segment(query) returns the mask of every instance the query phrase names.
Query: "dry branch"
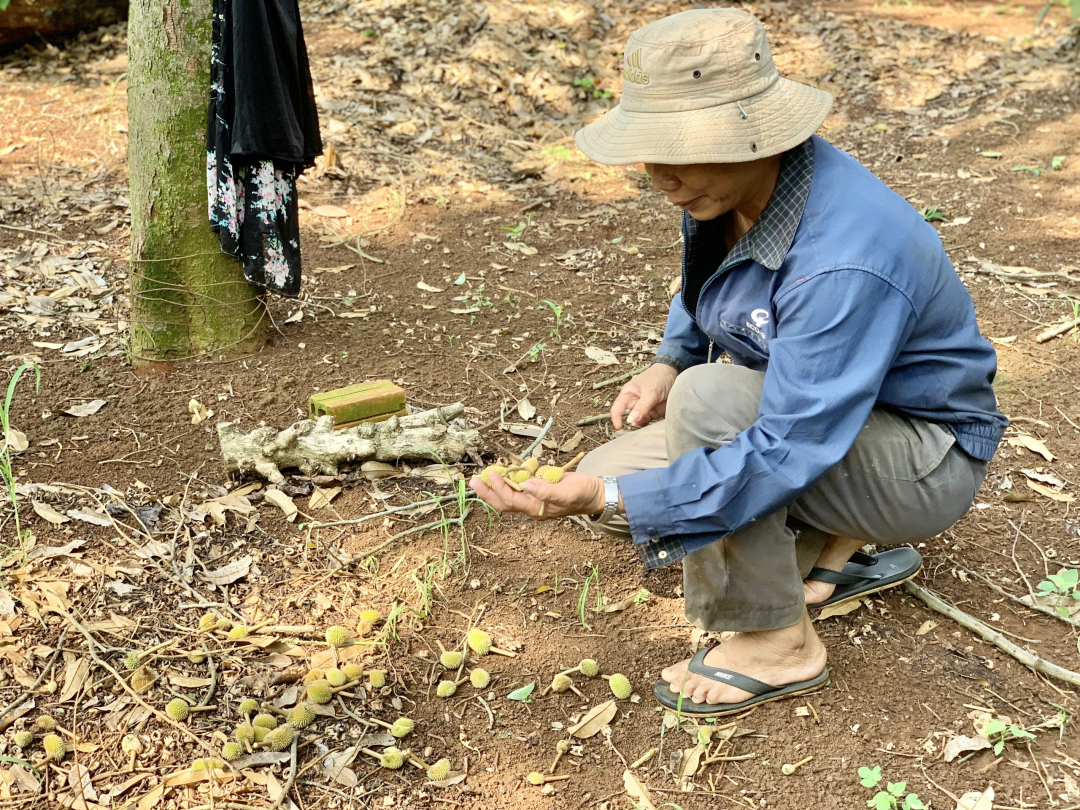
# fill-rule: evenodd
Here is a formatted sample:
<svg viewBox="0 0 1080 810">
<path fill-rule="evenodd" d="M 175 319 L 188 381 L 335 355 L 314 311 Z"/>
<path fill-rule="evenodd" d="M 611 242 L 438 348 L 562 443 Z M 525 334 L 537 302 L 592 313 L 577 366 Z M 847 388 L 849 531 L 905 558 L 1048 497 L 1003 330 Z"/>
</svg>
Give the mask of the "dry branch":
<svg viewBox="0 0 1080 810">
<path fill-rule="evenodd" d="M 1005 638 L 1002 633 L 950 604 L 921 586 L 910 581 L 904 584 L 907 591 L 921 600 L 933 610 L 952 619 L 1031 669 L 1075 686 L 1080 687 L 1080 673 L 1065 669 L 1027 651 Z"/>
<path fill-rule="evenodd" d="M 298 468 L 307 475 L 323 474 L 336 475 L 340 464 L 360 460 L 396 461 L 403 458 L 420 458 L 452 463 L 460 462 L 468 450 L 477 450 L 480 445 L 478 430 L 458 427 L 450 423 L 465 411 L 462 402 L 451 405 L 403 417 L 394 417 L 384 422 L 363 424 L 353 428 L 334 430 L 333 416 L 324 416 L 316 420 L 303 420 L 284 430 L 263 426 L 245 435 L 234 423 L 218 424 L 218 433 L 226 469 L 230 472 L 253 472 L 274 483 L 284 483 L 281 469 Z"/>
</svg>

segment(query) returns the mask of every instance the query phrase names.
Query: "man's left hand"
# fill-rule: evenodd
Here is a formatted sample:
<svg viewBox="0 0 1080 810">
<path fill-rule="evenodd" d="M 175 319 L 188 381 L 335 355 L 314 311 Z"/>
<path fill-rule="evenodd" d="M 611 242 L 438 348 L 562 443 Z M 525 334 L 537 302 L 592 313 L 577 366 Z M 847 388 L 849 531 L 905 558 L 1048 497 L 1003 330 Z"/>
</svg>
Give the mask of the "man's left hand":
<svg viewBox="0 0 1080 810">
<path fill-rule="evenodd" d="M 521 484 L 523 492 L 517 492 L 493 471 L 490 475 L 491 485 L 487 485 L 478 477 L 473 477 L 468 485 L 484 501 L 499 512 L 519 512 L 540 519 L 552 519 L 573 515 L 601 513 L 605 505 L 603 479 L 575 471 L 566 473 L 558 484 L 551 484 L 541 479 L 529 479 Z M 540 515 L 541 505 L 545 505 L 544 514 Z"/>
</svg>

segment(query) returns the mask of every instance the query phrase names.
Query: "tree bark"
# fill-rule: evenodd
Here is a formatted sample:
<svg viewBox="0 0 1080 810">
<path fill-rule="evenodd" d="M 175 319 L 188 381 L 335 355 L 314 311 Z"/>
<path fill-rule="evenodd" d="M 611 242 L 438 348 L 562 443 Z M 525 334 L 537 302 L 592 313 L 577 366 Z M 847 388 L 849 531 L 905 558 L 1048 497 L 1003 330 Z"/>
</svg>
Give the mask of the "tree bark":
<svg viewBox="0 0 1080 810">
<path fill-rule="evenodd" d="M 247 353 L 264 344 L 268 318 L 258 288 L 246 281 L 239 261 L 221 252 L 216 234 L 210 230 L 207 213 L 205 120 L 209 101 L 212 0 L 131 0 L 128 36 L 129 62 L 129 165 L 131 200 L 131 290 L 132 298 L 131 355 L 137 361 L 162 361 L 209 357 L 218 360 Z"/>
</svg>

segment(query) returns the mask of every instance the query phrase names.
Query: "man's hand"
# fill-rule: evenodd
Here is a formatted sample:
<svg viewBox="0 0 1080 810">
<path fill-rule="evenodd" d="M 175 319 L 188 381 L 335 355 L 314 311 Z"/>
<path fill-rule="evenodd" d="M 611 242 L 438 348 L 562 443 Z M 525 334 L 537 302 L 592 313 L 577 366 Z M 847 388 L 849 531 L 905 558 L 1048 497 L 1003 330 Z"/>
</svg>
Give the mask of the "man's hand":
<svg viewBox="0 0 1080 810">
<path fill-rule="evenodd" d="M 673 367 L 657 362 L 625 384 L 611 407 L 611 420 L 615 429 L 623 429 L 623 413 L 630 408 L 628 423 L 635 427 L 642 427 L 665 415 L 667 399 L 678 373 Z"/>
<path fill-rule="evenodd" d="M 552 519 L 572 515 L 600 513 L 605 506 L 603 479 L 578 472 L 567 472 L 558 484 L 550 484 L 540 479 L 529 479 L 521 484 L 523 491 L 519 493 L 511 487 L 496 473 L 492 472 L 490 476 L 491 486 L 486 485 L 479 477 L 472 477 L 469 486 L 484 501 L 499 512 L 519 512 L 540 519 Z M 540 515 L 541 506 L 544 506 L 544 515 Z"/>
</svg>

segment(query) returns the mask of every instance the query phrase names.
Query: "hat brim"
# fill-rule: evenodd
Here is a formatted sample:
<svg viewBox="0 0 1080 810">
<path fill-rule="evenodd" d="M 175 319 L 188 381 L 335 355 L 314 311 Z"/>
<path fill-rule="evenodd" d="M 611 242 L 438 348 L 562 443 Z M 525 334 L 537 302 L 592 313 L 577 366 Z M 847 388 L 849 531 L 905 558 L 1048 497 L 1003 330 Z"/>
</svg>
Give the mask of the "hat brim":
<svg viewBox="0 0 1080 810">
<path fill-rule="evenodd" d="M 827 116 L 833 104 L 832 94 L 781 77 L 766 91 L 738 102 L 679 112 L 628 112 L 620 105 L 576 133 L 575 140 L 580 150 L 595 162 L 608 165 L 651 163 L 674 165 L 747 162 L 782 153 L 804 141 L 816 132 Z"/>
</svg>

